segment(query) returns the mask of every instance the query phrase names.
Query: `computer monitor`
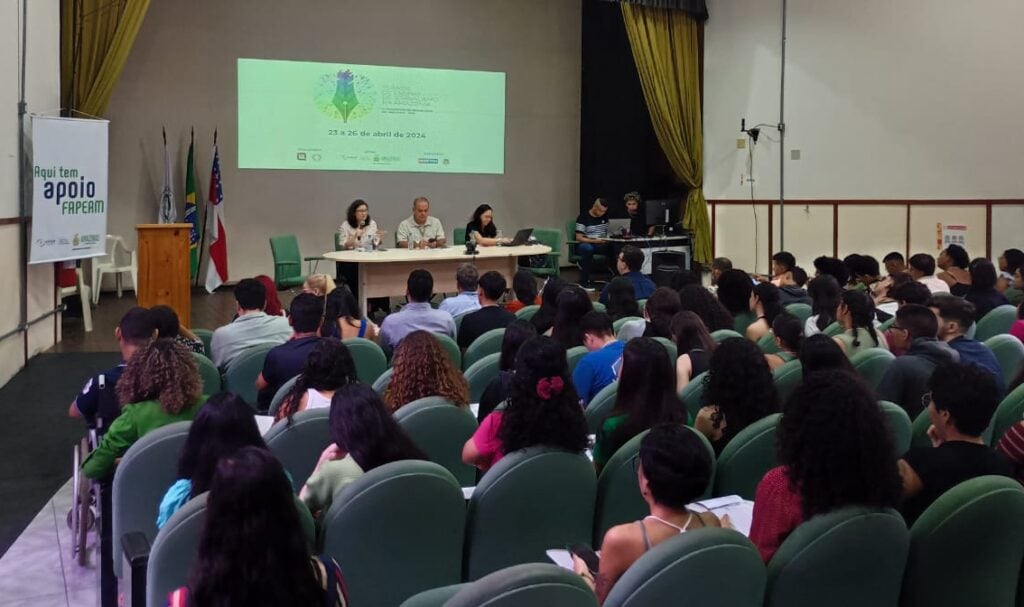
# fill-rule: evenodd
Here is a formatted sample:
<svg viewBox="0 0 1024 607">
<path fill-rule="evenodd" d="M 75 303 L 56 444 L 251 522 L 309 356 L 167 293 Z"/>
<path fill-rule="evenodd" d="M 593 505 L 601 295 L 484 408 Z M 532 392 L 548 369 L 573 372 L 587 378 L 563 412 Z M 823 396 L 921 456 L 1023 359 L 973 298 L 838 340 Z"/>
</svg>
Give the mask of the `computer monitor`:
<svg viewBox="0 0 1024 607">
<path fill-rule="evenodd" d="M 682 203 L 681 199 L 650 199 L 644 202 L 646 211 L 645 214 L 647 225 L 672 225 L 680 222 L 680 212 Z"/>
</svg>

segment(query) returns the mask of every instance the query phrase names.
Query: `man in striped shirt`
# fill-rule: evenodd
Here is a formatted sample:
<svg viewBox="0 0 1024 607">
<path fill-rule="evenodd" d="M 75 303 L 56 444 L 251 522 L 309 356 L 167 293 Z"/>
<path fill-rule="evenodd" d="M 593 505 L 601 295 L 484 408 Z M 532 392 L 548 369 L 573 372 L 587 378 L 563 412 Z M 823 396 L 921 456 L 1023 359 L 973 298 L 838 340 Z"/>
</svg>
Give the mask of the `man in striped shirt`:
<svg viewBox="0 0 1024 607">
<path fill-rule="evenodd" d="M 597 198 L 589 210 L 580 214 L 576 220 L 575 233 L 575 239 L 580 243 L 576 247 L 577 253 L 580 257 L 581 285 L 585 288 L 591 287 L 591 273 L 594 269 L 594 255 L 608 255 L 609 247 L 605 240 L 608 236 L 608 220 L 606 216 L 608 205 L 602 198 Z"/>
</svg>

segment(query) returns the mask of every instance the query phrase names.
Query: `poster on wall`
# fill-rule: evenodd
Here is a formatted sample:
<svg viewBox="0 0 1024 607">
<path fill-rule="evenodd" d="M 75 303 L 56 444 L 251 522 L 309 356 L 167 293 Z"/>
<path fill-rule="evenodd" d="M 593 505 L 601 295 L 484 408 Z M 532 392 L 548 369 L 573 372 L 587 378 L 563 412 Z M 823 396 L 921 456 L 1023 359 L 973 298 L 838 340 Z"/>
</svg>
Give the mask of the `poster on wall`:
<svg viewBox="0 0 1024 607">
<path fill-rule="evenodd" d="M 967 226 L 963 225 L 953 225 L 937 223 L 937 250 L 940 251 L 950 245 L 955 244 L 967 249 L 966 239 L 967 231 Z"/>
<path fill-rule="evenodd" d="M 107 219 L 108 165 L 108 121 L 32 116 L 32 222 L 29 264 L 96 257 L 104 254 Z"/>
</svg>

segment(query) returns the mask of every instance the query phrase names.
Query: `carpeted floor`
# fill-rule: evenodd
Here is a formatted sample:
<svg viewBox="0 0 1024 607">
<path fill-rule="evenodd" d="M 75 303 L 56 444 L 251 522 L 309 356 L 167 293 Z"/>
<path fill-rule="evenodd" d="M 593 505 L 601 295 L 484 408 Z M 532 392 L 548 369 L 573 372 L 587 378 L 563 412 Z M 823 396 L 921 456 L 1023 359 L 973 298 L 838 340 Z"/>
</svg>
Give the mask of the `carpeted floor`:
<svg viewBox="0 0 1024 607">
<path fill-rule="evenodd" d="M 0 501 L 0 555 L 4 554 L 38 512 L 71 475 L 73 445 L 85 434 L 84 422 L 67 416 L 68 407 L 89 376 L 117 364 L 120 355 L 114 352 L 80 353 L 46 353 L 35 356 L 0 392 Z"/>
</svg>

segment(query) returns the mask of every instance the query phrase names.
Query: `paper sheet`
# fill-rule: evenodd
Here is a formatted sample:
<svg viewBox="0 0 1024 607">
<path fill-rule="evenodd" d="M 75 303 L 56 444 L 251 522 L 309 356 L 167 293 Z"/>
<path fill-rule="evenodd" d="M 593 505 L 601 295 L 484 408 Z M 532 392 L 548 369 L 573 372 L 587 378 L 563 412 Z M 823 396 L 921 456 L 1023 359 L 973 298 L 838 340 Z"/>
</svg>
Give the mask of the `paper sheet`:
<svg viewBox="0 0 1024 607">
<path fill-rule="evenodd" d="M 274 423 L 274 416 L 259 415 L 255 415 L 255 419 L 261 435 L 265 435 L 267 433 Z"/>
</svg>

